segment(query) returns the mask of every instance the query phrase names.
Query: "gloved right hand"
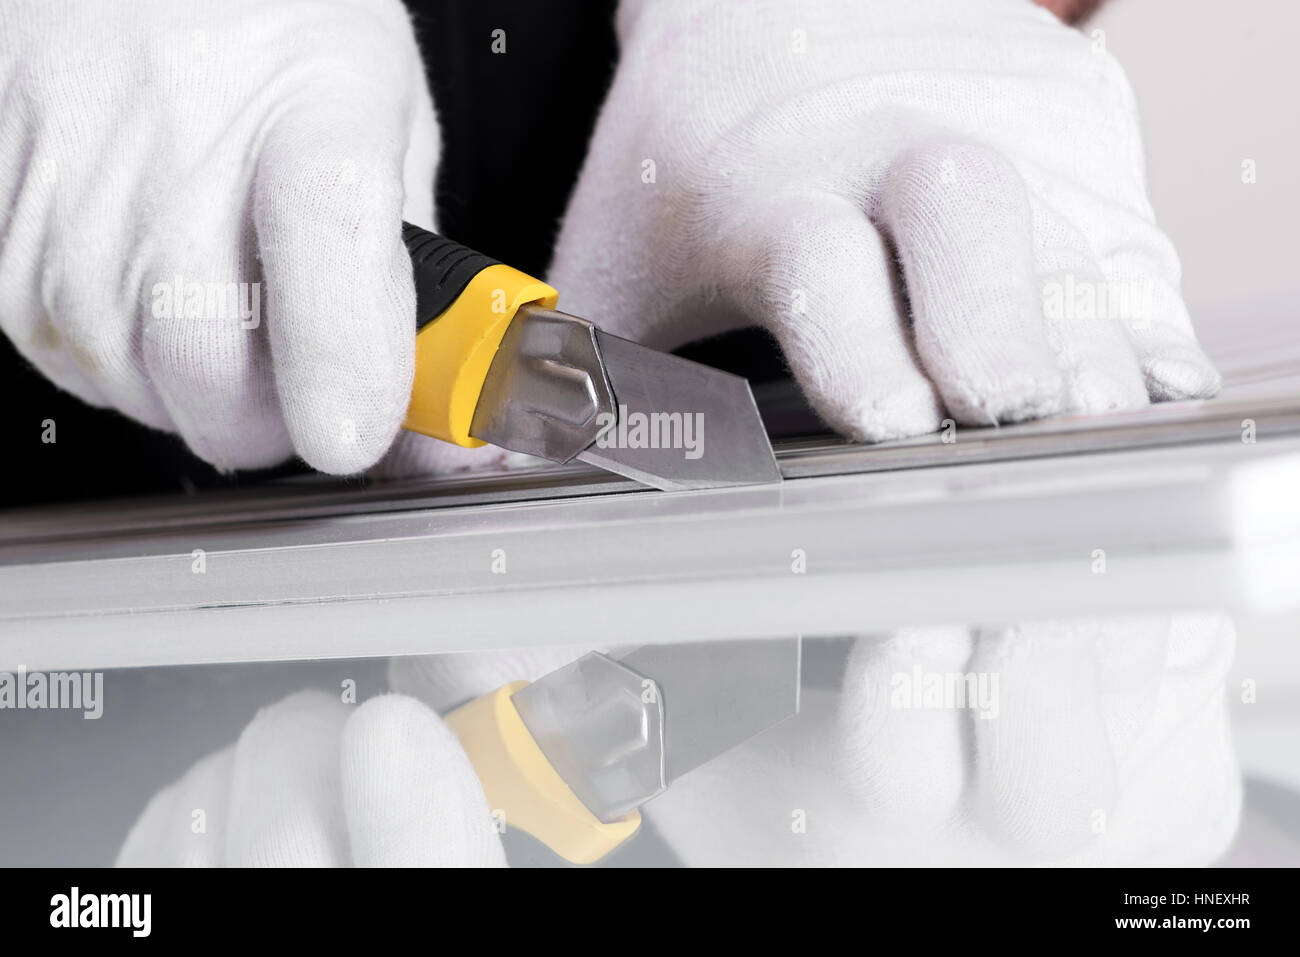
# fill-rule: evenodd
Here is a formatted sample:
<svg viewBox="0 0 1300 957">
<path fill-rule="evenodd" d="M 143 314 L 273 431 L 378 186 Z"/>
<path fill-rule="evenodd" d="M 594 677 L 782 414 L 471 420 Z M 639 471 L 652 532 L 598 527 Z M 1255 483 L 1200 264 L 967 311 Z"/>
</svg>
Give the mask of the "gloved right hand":
<svg viewBox="0 0 1300 957">
<path fill-rule="evenodd" d="M 423 68 L 405 9 L 398 0 L 193 0 L 9 0 L 0 9 L 0 325 L 21 354 L 58 385 L 93 405 L 112 407 L 149 426 L 180 433 L 196 454 L 222 469 L 269 466 L 295 453 L 322 472 L 347 473 L 370 467 L 390 445 L 405 414 L 413 376 L 414 296 L 409 259 L 400 235 L 402 219 L 433 227 L 432 186 L 439 137 Z"/>
</svg>

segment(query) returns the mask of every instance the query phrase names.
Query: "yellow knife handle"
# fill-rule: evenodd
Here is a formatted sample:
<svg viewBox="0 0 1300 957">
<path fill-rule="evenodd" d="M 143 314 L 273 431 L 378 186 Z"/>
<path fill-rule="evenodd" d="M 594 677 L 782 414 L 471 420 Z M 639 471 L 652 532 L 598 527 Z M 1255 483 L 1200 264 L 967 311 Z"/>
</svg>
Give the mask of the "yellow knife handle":
<svg viewBox="0 0 1300 957">
<path fill-rule="evenodd" d="M 520 307 L 533 302 L 552 309 L 559 299 L 556 291 L 546 284 L 446 238 L 410 224 L 403 224 L 403 237 L 412 261 L 417 300 L 415 379 L 404 427 L 460 446 L 477 447 L 486 444 L 471 437 L 469 431 L 488 370 L 506 330 Z"/>
<path fill-rule="evenodd" d="M 453 711 L 444 719 L 460 739 L 473 764 L 493 813 L 503 813 L 506 828 L 517 828 L 535 837 L 566 861 L 577 864 L 595 863 L 638 831 L 642 819 L 636 810 L 614 821 L 602 822 L 581 802 L 553 767 L 533 738 L 511 700 L 511 696 L 529 683 L 521 681 L 508 684 Z"/>
</svg>

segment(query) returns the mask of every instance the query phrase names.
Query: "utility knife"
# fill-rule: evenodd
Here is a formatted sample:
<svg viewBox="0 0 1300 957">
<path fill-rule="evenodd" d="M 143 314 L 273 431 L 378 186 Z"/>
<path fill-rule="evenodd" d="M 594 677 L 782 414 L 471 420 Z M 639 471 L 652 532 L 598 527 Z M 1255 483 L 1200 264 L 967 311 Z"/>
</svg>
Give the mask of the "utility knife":
<svg viewBox="0 0 1300 957">
<path fill-rule="evenodd" d="M 646 645 L 622 655 L 589 654 L 532 682 L 515 681 L 456 709 L 445 717 L 473 763 L 494 817 L 503 828 L 521 830 L 571 864 L 591 864 L 601 861 L 635 834 L 641 826 L 640 808 L 686 774 L 799 711 L 802 642 L 794 638 Z"/>
<path fill-rule="evenodd" d="M 406 223 L 402 234 L 412 261 L 417 298 L 416 369 L 405 428 L 467 448 L 490 444 L 557 462 L 582 461 L 663 490 L 777 483 L 782 478 L 746 379 L 607 334 L 588 321 L 557 311 L 558 291 L 532 277 L 444 237 Z"/>
</svg>

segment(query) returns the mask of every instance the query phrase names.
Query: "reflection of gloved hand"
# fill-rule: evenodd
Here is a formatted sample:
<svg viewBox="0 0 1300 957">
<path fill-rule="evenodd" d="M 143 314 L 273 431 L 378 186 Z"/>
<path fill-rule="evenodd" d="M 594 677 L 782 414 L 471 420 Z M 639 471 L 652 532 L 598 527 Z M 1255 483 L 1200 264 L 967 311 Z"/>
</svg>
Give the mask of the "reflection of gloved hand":
<svg viewBox="0 0 1300 957">
<path fill-rule="evenodd" d="M 402 217 L 431 227 L 433 169 L 439 141 L 424 73 L 406 11 L 399 0 L 196 0 L 9 0 L 0 14 L 0 325 L 22 354 L 55 383 L 94 405 L 109 406 L 153 427 L 179 432 L 198 455 L 222 468 L 266 466 L 296 453 L 320 470 L 343 473 L 370 467 L 389 446 L 405 414 L 413 374 L 414 289 L 400 230 Z"/>
<path fill-rule="evenodd" d="M 944 408 L 963 424 L 1016 421 L 1068 409 L 1093 412 L 1215 392 L 1219 378 L 1196 344 L 1179 292 L 1180 268 L 1171 244 L 1155 224 L 1144 186 L 1143 156 L 1133 96 L 1116 61 L 1028 0 L 899 0 L 725 3 L 720 0 L 625 0 L 619 12 L 620 64 L 561 232 L 550 279 L 570 311 L 597 317 L 612 332 L 665 349 L 752 321 L 773 332 L 811 403 L 831 426 L 856 439 L 877 440 L 935 430 Z M 911 324 L 902 319 L 901 290 L 910 301 Z"/>
<path fill-rule="evenodd" d="M 1172 619 L 1030 625 L 973 635 L 965 629 L 912 630 L 887 639 L 860 639 L 849 659 L 842 699 L 807 694 L 801 715 L 691 773 L 646 807 L 649 816 L 685 862 L 696 864 L 1013 864 L 1024 863 L 1204 865 L 1224 851 L 1235 830 L 1240 807 L 1240 782 L 1230 741 L 1223 687 L 1235 644 L 1232 625 L 1223 619 L 1186 616 Z M 962 701 L 944 690 L 945 675 L 971 675 L 976 700 Z"/>
<path fill-rule="evenodd" d="M 476 775 L 453 733 L 425 706 L 406 696 L 387 695 L 353 707 L 322 692 L 302 692 L 261 711 L 234 745 L 199 762 L 180 780 L 155 796 L 134 826 L 119 856 L 119 866 L 229 865 L 318 866 L 354 864 L 360 866 L 503 866 L 505 855 Z"/>
</svg>

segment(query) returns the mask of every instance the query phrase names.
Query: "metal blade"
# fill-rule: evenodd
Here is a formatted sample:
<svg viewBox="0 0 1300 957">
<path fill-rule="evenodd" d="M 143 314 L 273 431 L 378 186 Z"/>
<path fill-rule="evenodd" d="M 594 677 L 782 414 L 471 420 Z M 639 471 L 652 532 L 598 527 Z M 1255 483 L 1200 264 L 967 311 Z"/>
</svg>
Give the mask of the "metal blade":
<svg viewBox="0 0 1300 957">
<path fill-rule="evenodd" d="M 522 307 L 503 337 L 482 388 L 470 429 L 472 437 L 512 450 L 560 462 L 568 462 L 591 443 L 599 430 L 599 422 L 616 414 L 612 391 L 604 374 L 597 348 L 595 327 L 584 320 L 535 306 Z"/>
<path fill-rule="evenodd" d="M 780 482 L 781 476 L 746 379 L 639 345 L 597 330 L 596 337 L 604 369 L 617 407 L 617 422 L 607 422 L 595 441 L 577 456 L 580 460 L 665 490 L 718 487 Z"/>
<path fill-rule="evenodd" d="M 693 644 L 645 645 L 619 659 L 620 664 L 654 681 L 664 705 L 665 778 L 669 785 L 685 774 L 798 711 L 801 662 L 801 641 L 797 639 L 733 640 Z"/>
<path fill-rule="evenodd" d="M 649 680 L 605 655 L 592 652 L 515 692 L 511 699 L 530 734 L 551 765 L 588 809 L 603 821 L 618 819 L 655 796 L 667 786 L 665 775 L 662 702 L 656 697 L 646 697 L 643 682 Z"/>
<path fill-rule="evenodd" d="M 614 820 L 650 800 L 677 778 L 798 711 L 800 678 L 800 642 L 798 638 L 644 646 L 618 660 L 593 652 L 514 693 L 512 701 L 542 752 L 579 798 L 601 820 Z"/>
</svg>

